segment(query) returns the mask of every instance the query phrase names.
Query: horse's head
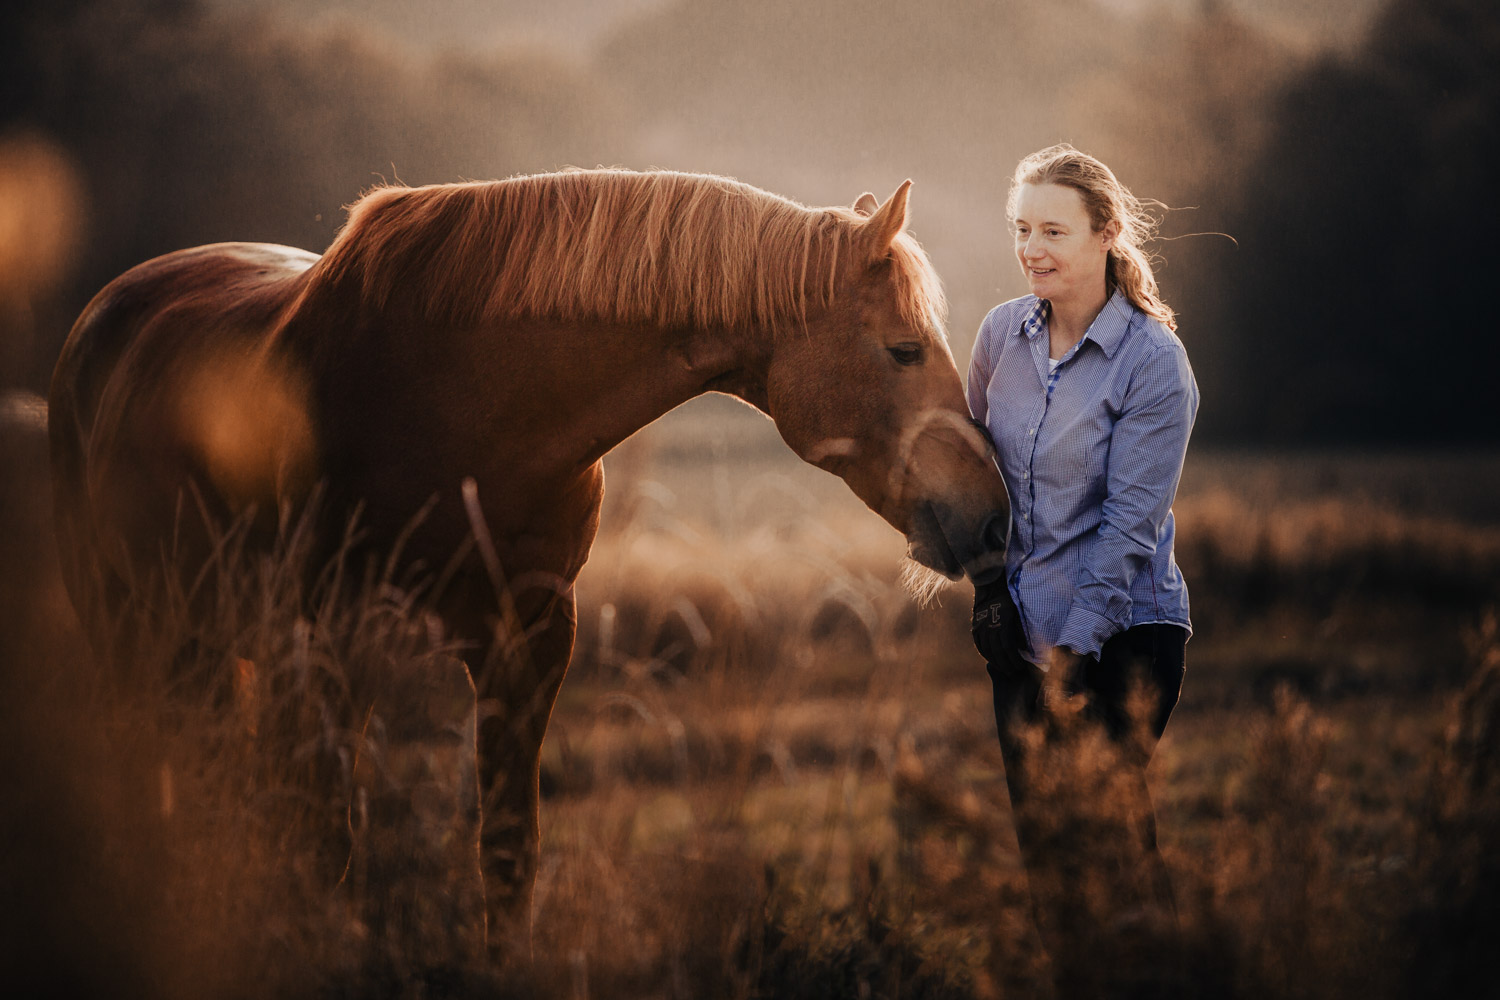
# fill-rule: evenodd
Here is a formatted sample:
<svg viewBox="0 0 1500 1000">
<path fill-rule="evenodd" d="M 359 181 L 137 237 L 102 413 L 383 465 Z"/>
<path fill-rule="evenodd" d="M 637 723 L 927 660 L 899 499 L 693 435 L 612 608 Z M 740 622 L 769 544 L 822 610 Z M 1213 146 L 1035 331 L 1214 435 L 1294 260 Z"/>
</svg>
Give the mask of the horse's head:
<svg viewBox="0 0 1500 1000">
<path fill-rule="evenodd" d="M 866 193 L 848 210 L 833 210 L 833 219 L 853 232 L 829 307 L 808 314 L 806 327 L 778 335 L 765 382 L 767 407 L 785 441 L 803 459 L 840 476 L 862 500 L 908 538 L 911 558 L 951 580 L 965 572 L 978 581 L 989 581 L 1001 573 L 1010 520 L 1009 498 L 994 461 L 989 435 L 970 420 L 961 381 L 943 331 L 941 290 L 925 256 L 905 232 L 909 180 L 882 206 Z"/>
</svg>

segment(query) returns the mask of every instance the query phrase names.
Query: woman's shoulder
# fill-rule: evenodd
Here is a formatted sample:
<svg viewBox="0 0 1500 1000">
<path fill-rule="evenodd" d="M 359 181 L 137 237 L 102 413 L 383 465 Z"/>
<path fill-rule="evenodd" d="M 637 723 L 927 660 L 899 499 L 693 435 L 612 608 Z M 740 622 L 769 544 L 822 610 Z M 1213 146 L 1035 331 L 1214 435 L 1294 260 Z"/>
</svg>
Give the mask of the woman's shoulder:
<svg viewBox="0 0 1500 1000">
<path fill-rule="evenodd" d="M 1186 346 L 1175 331 L 1159 319 L 1146 313 L 1134 305 L 1127 302 L 1126 305 L 1133 313 L 1130 325 L 1131 339 L 1136 342 L 1140 351 L 1144 354 L 1154 354 L 1166 347 L 1186 358 Z"/>
<path fill-rule="evenodd" d="M 1024 317 L 1034 310 L 1039 300 L 1034 294 L 1027 294 L 996 305 L 988 312 L 981 325 L 981 333 L 993 336 L 1005 332 L 1009 332 L 1017 328 Z"/>
<path fill-rule="evenodd" d="M 1130 349 L 1125 362 L 1132 372 L 1131 383 L 1143 386 L 1154 386 L 1162 392 L 1185 393 L 1196 399 L 1197 391 L 1196 382 L 1185 346 L 1174 330 L 1161 321 L 1132 306 L 1134 313 L 1129 332 Z"/>
</svg>

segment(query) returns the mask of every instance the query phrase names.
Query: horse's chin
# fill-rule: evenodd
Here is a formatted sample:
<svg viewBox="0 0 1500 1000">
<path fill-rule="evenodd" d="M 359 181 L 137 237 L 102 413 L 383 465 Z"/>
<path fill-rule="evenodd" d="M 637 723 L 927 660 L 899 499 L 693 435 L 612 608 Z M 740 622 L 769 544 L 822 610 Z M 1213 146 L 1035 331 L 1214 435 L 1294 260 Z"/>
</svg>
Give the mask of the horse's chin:
<svg viewBox="0 0 1500 1000">
<path fill-rule="evenodd" d="M 908 553 L 903 565 L 901 576 L 903 585 L 913 598 L 923 605 L 930 603 L 949 582 L 963 579 L 963 564 L 947 540 L 937 513 L 930 504 L 922 504 L 913 511 L 911 529 L 908 535 Z"/>
<path fill-rule="evenodd" d="M 903 559 L 900 576 L 901 584 L 914 601 L 924 607 L 930 605 L 942 591 L 964 576 L 960 569 L 948 570 L 935 568 L 920 561 L 918 556 L 914 553 Z"/>
</svg>

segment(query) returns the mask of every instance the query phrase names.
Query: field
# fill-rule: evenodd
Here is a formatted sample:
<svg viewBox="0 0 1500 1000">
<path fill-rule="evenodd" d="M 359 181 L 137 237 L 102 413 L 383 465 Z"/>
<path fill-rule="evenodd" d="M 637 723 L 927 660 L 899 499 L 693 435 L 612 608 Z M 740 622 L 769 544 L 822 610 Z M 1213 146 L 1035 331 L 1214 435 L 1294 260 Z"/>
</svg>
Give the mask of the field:
<svg viewBox="0 0 1500 1000">
<path fill-rule="evenodd" d="M 967 643 L 967 584 L 919 609 L 896 584 L 901 540 L 832 478 L 795 461 L 765 421 L 732 402 L 708 399 L 667 417 L 607 458 L 609 499 L 599 541 L 580 581 L 580 640 L 545 746 L 542 860 L 530 967 L 502 972 L 459 958 L 423 895 L 448 898 L 463 887 L 452 871 L 427 873 L 410 892 L 401 934 L 373 941 L 349 899 L 382 891 L 368 880 L 326 892 L 292 737 L 318 731 L 319 686 L 298 680 L 274 710 L 237 716 L 234 699 L 191 709 L 160 686 L 94 675 L 48 568 L 35 439 L 7 428 L 3 779 L 0 939 L 23 995 L 707 997 L 1030 997 L 1050 994 L 1011 823 L 983 665 Z M 1483 996 L 1494 975 L 1500 659 L 1495 612 L 1500 566 L 1500 455 L 1192 454 L 1178 501 L 1180 559 L 1193 592 L 1195 628 L 1182 700 L 1150 769 L 1162 844 L 1174 880 L 1191 994 L 1209 997 Z M 317 642 L 293 656 L 294 615 L 270 606 L 248 635 L 260 664 L 322 662 Z M 397 607 L 327 654 L 402 641 Z M 1058 821 L 1081 824 L 1109 798 L 1083 794 Z M 1114 951 L 1123 978 L 1132 956 Z"/>
</svg>

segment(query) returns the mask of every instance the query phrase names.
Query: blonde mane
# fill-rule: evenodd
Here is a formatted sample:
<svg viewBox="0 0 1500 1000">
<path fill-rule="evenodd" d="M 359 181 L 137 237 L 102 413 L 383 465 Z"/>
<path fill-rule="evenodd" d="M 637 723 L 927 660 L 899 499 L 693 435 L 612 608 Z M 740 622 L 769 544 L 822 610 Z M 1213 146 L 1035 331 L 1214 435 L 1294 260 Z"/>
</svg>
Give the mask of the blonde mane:
<svg viewBox="0 0 1500 1000">
<path fill-rule="evenodd" d="M 425 298 L 424 314 L 431 320 L 470 324 L 523 317 L 653 323 L 666 326 L 795 329 L 836 297 L 843 271 L 867 259 L 860 237 L 866 218 L 847 208 L 812 209 L 726 177 L 672 172 L 575 170 L 489 182 L 375 189 L 351 206 L 349 220 L 319 264 L 320 281 L 355 282 L 365 300 L 379 308 L 414 293 Z M 938 279 L 921 247 L 903 232 L 889 246 L 900 314 L 912 327 L 943 329 L 947 309 Z"/>
</svg>

